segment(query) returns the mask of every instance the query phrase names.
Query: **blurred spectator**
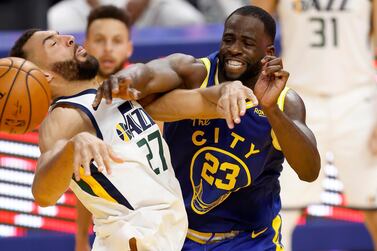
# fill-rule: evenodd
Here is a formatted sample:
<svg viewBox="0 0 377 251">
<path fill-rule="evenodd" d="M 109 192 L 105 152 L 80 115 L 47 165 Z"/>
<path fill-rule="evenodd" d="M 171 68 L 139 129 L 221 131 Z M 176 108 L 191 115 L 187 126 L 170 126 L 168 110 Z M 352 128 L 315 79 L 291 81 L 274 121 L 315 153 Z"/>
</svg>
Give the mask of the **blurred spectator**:
<svg viewBox="0 0 377 251">
<path fill-rule="evenodd" d="M 364 211 L 365 215 L 365 223 L 374 242 L 374 250 L 377 250 L 377 134 L 375 102 L 377 98 L 376 93 L 375 71 L 373 67 L 373 54 L 377 47 L 377 0 L 370 1 L 350 0 L 337 1 L 331 0 L 321 1 L 303 0 L 299 1 L 285 0 L 252 0 L 252 4 L 257 5 L 272 13 L 276 14 L 281 26 L 282 42 L 282 55 L 285 67 L 291 74 L 287 84 L 298 92 L 305 102 L 307 110 L 307 123 L 316 135 L 318 145 L 322 158 L 322 164 L 325 160 L 325 153 L 329 151 L 333 153 L 341 182 L 345 185 L 343 189 L 340 184 L 333 184 L 329 196 L 334 201 L 342 199 L 337 192 L 344 189 L 346 205 Z M 298 183 L 290 168 L 285 168 L 281 176 L 282 199 L 283 207 L 303 207 L 311 203 L 319 202 L 322 179 L 318 178 L 315 184 Z M 293 229 L 299 215 L 297 211 L 286 211 L 283 215 L 283 236 L 287 236 Z M 325 198 L 328 205 L 332 202 L 329 198 Z"/>
<path fill-rule="evenodd" d="M 62 32 L 81 32 L 85 31 L 87 18 L 91 9 L 100 5 L 112 4 L 120 8 L 124 8 L 129 14 L 137 26 L 180 26 L 198 24 L 203 24 L 205 21 L 202 14 L 185 0 L 64 0 L 51 7 L 48 11 L 47 19 L 48 23 L 48 28 Z"/>
<path fill-rule="evenodd" d="M 46 14 L 50 1 L 48 0 L 30 0 L 26 1 L 22 0 L 0 0 L 0 30 L 21 30 L 38 27 L 38 28 L 45 29 L 46 27 Z"/>
<path fill-rule="evenodd" d="M 201 11 L 204 16 L 204 17 L 208 23 L 222 23 L 225 21 L 226 17 L 230 15 L 233 11 L 242 6 L 246 5 L 250 1 L 246 0 L 186 0 L 188 1 Z"/>
</svg>

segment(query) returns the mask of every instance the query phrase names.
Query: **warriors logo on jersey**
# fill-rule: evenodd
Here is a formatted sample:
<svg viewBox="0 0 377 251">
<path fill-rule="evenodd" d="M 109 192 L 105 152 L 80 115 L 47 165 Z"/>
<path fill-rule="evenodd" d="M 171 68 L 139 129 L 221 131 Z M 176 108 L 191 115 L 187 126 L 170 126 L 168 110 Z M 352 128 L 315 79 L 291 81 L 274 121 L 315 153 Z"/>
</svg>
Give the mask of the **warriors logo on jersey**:
<svg viewBox="0 0 377 251">
<path fill-rule="evenodd" d="M 190 175 L 193 188 L 193 195 L 191 205 L 194 211 L 199 214 L 204 214 L 218 205 L 223 201 L 234 191 L 251 184 L 251 178 L 250 173 L 244 161 L 233 154 L 222 149 L 214 147 L 203 147 L 193 156 L 190 169 L 192 174 Z M 220 160 L 225 160 L 224 162 L 220 163 Z"/>
</svg>

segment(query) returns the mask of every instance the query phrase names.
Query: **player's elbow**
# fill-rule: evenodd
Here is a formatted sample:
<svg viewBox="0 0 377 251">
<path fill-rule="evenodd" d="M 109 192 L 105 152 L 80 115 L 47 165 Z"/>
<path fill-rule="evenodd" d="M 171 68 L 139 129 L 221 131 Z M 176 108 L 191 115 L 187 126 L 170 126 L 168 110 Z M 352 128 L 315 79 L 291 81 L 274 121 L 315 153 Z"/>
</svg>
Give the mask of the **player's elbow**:
<svg viewBox="0 0 377 251">
<path fill-rule="evenodd" d="M 302 172 L 298 174 L 300 180 L 308 182 L 313 182 L 318 178 L 320 171 L 320 159 L 318 155 L 318 158 L 316 158 L 311 161 L 308 164 L 305 172 Z"/>
<path fill-rule="evenodd" d="M 33 184 L 32 188 L 32 192 L 34 199 L 36 203 L 37 204 L 42 207 L 46 207 L 54 205 L 57 202 L 58 198 L 55 198 L 45 191 L 41 191 L 41 189 L 39 189 Z"/>
</svg>

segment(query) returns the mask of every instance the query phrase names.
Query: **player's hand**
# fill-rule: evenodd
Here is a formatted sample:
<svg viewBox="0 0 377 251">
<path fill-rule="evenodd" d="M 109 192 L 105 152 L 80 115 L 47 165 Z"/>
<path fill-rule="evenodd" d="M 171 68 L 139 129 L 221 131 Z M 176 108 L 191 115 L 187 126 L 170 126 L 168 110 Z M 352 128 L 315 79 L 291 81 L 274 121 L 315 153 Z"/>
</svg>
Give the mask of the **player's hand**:
<svg viewBox="0 0 377 251">
<path fill-rule="evenodd" d="M 111 104 L 113 97 L 117 97 L 126 100 L 136 100 L 139 98 L 140 92 L 132 87 L 133 83 L 133 79 L 129 76 L 120 74 L 121 75 L 111 75 L 108 79 L 104 81 L 98 89 L 96 94 L 95 99 L 92 105 L 95 109 L 100 103 L 103 97 L 105 98 L 107 104 Z"/>
<path fill-rule="evenodd" d="M 377 155 L 377 124 L 375 125 L 370 138 L 369 143 L 372 154 Z"/>
<path fill-rule="evenodd" d="M 278 97 L 283 89 L 284 89 L 289 76 L 288 72 L 283 70 L 282 59 L 274 56 L 265 56 L 261 62 L 263 66 L 262 71 L 255 85 L 254 89 L 254 93 L 258 99 L 260 104 L 263 109 L 267 109 L 271 107 L 276 105 Z"/>
<path fill-rule="evenodd" d="M 78 134 L 71 138 L 72 139 L 68 142 L 73 145 L 74 152 L 73 163 L 74 170 L 73 171 L 76 181 L 80 180 L 80 167 L 83 167 L 85 175 L 91 175 L 90 166 L 92 160 L 96 162 L 99 173 L 106 169 L 107 174 L 111 174 L 111 165 L 110 167 L 111 160 L 115 162 L 120 163 L 125 161 L 120 157 L 114 153 L 110 146 L 106 145 L 104 141 L 89 133 L 84 132 Z"/>
<path fill-rule="evenodd" d="M 234 123 L 238 124 L 241 121 L 240 116 L 243 116 L 246 112 L 246 104 L 247 100 L 251 101 L 253 106 L 257 105 L 258 101 L 256 97 L 251 89 L 243 85 L 241 81 L 235 81 L 228 83 L 223 83 L 221 89 L 221 96 L 217 104 L 217 109 L 218 113 L 224 117 L 230 129 L 234 128 Z"/>
</svg>

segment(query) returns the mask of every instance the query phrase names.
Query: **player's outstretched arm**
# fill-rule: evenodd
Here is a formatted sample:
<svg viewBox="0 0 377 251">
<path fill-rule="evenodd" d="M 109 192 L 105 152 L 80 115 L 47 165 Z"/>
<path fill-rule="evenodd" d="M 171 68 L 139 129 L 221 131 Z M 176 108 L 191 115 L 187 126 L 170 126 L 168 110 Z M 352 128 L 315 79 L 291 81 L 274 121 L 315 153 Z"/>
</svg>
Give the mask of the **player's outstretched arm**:
<svg viewBox="0 0 377 251">
<path fill-rule="evenodd" d="M 52 111 L 43 123 L 40 129 L 39 145 L 41 151 L 41 155 L 38 160 L 37 167 L 32 186 L 32 191 L 36 202 L 41 206 L 49 206 L 55 204 L 68 187 L 73 174 L 78 181 L 80 178 L 80 172 L 79 168 L 83 166 L 85 175 L 90 175 L 90 163 L 93 158 L 98 165 L 98 169 L 101 171 L 105 168 L 110 172 L 110 159 L 119 162 L 124 161 L 114 154 L 109 146 L 89 132 L 94 129 L 88 126 L 88 123 L 78 110 L 59 107 Z"/>
<path fill-rule="evenodd" d="M 94 107 L 98 106 L 102 98 L 105 98 L 108 103 L 111 103 L 113 97 L 117 97 L 129 100 L 141 99 L 149 95 L 159 93 L 165 93 L 173 89 L 180 88 L 190 89 L 198 87 L 202 83 L 206 76 L 206 68 L 202 62 L 189 55 L 181 54 L 173 54 L 164 58 L 153 60 L 146 64 L 135 64 L 125 69 L 110 77 L 108 80 L 104 81 L 98 90 L 96 97 L 93 103 Z"/>
<path fill-rule="evenodd" d="M 169 92 L 144 108 L 154 119 L 167 122 L 185 119 L 202 119 L 225 118 L 230 128 L 234 128 L 234 123 L 240 123 L 240 116 L 244 116 L 246 109 L 246 100 L 250 100 L 255 106 L 258 102 L 251 89 L 245 86 L 239 81 L 235 81 L 231 82 L 223 83 L 220 85 L 207 88 L 199 88 L 191 90 L 186 90 L 180 89 Z"/>
</svg>

